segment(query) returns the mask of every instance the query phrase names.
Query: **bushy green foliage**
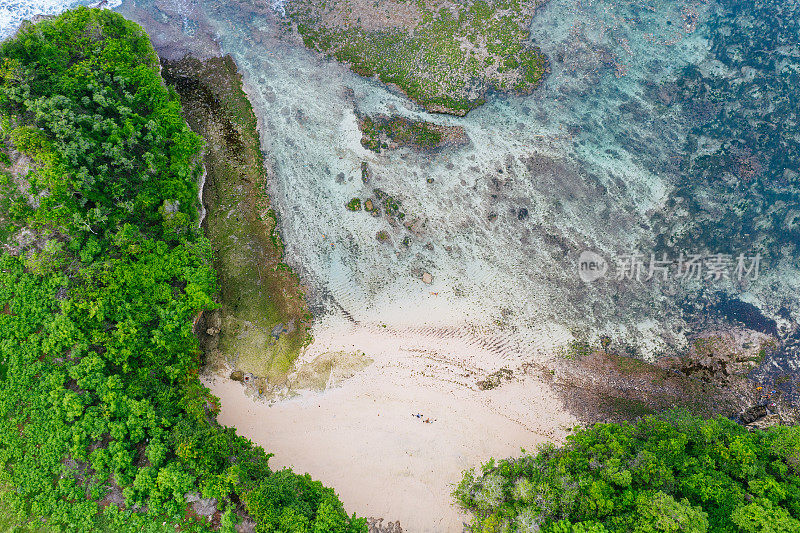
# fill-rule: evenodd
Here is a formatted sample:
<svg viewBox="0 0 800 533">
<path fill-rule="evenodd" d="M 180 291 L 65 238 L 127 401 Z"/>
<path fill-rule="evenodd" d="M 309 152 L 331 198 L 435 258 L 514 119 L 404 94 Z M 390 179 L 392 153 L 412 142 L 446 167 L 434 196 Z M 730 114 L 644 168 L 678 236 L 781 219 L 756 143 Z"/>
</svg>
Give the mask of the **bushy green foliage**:
<svg viewBox="0 0 800 533">
<path fill-rule="evenodd" d="M 633 424 L 599 424 L 571 435 L 563 447 L 543 446 L 537 454 L 485 464 L 481 476 L 467 471 L 454 495 L 461 506 L 473 512 L 472 531 L 542 532 L 546 533 L 605 532 L 655 533 L 678 532 L 777 532 L 786 533 L 800 531 L 800 427 L 775 427 L 766 432 L 748 430 L 726 419 L 703 420 L 677 411 L 646 417 Z"/>
<path fill-rule="evenodd" d="M 187 493 L 218 499 L 220 530 L 233 531 L 235 502 L 248 501 L 262 531 L 303 531 L 307 523 L 322 531 L 365 531 L 364 521 L 348 517 L 334 492 L 288 471 L 272 474 L 264 450 L 215 422 L 218 401 L 199 381 L 200 354 L 191 321 L 202 311 L 215 306 L 210 296 L 216 289 L 210 245 L 192 223 L 196 218 L 195 182 L 201 140 L 186 127 L 174 94 L 161 81 L 155 54 L 141 28 L 108 11 L 82 8 L 28 27 L 0 48 L 0 120 L 10 143 L 35 159 L 30 188 L 43 194 L 41 204 L 16 218 L 36 230 L 40 244 L 19 255 L 0 254 L 0 481 L 10 489 L 1 496 L 16 512 L 53 531 L 206 531 L 212 524 L 187 513 Z M 283 517 L 279 524 L 260 511 L 268 507 Z M 306 493 L 294 491 L 300 485 L 310 487 Z"/>
<path fill-rule="evenodd" d="M 60 225 L 71 232 L 100 233 L 103 228 L 115 228 L 123 222 L 133 222 L 153 236 L 160 236 L 162 220 L 158 211 L 163 204 L 176 205 L 188 220 L 195 219 L 196 177 L 199 167 L 198 151 L 202 141 L 187 126 L 181 115 L 179 100 L 175 92 L 165 88 L 158 70 L 158 59 L 145 33 L 135 24 L 108 11 L 77 10 L 68 15 L 29 26 L 0 47 L 0 109 L 6 119 L 3 128 L 18 149 L 34 158 L 41 166 L 28 177 L 35 191 L 48 191 L 36 212 L 36 220 Z"/>
<path fill-rule="evenodd" d="M 274 474 L 262 483 L 259 488 L 245 495 L 245 502 L 251 514 L 257 521 L 256 533 L 268 533 L 276 531 L 290 531 L 294 533 L 356 533 L 361 531 L 361 525 L 357 520 L 347 521 L 342 505 L 333 490 L 325 487 L 318 481 L 312 481 L 309 475 L 301 476 L 296 475 L 285 469 Z"/>
</svg>

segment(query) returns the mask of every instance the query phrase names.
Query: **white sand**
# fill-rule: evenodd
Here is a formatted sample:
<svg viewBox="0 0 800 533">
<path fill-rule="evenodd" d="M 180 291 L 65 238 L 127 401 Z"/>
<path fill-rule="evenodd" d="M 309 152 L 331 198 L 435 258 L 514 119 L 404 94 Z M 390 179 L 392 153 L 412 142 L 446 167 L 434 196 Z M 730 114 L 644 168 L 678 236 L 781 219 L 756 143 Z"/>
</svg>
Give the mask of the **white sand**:
<svg viewBox="0 0 800 533">
<path fill-rule="evenodd" d="M 451 491 L 465 469 L 476 467 L 493 456 L 498 458 L 519 454 L 521 446 L 531 451 L 539 443 L 562 439 L 566 429 L 578 422 L 563 410 L 550 387 L 532 372 L 522 373 L 495 390 L 480 391 L 474 382 L 504 365 L 496 351 L 477 347 L 470 339 L 446 338 L 373 328 L 340 325 L 325 332 L 315 328 L 315 341 L 302 358 L 306 361 L 332 350 L 362 350 L 376 362 L 337 387 L 321 392 L 307 392 L 297 398 L 270 404 L 250 398 L 239 383 L 220 377 L 205 377 L 205 382 L 222 401 L 220 423 L 236 427 L 240 433 L 276 455 L 270 460 L 273 469 L 288 465 L 298 472 L 305 472 L 337 490 L 349 513 L 385 518 L 385 522 L 399 520 L 405 533 L 460 532 L 467 517 L 452 505 Z M 421 420 L 411 415 L 416 413 L 424 415 Z"/>
</svg>

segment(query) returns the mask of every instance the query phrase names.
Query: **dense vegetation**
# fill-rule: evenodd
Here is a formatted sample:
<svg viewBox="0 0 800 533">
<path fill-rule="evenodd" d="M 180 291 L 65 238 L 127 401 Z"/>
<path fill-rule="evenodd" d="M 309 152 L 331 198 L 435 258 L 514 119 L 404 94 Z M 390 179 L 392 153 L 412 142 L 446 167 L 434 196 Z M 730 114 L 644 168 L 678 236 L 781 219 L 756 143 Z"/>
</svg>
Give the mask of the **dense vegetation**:
<svg viewBox="0 0 800 533">
<path fill-rule="evenodd" d="M 237 514 L 250 513 L 260 532 L 355 532 L 367 529 L 363 520 L 347 517 L 334 491 L 287 470 L 271 473 L 264 450 L 216 423 L 217 402 L 198 380 L 200 357 L 191 321 L 202 311 L 213 307 L 216 278 L 210 264 L 211 246 L 196 228 L 197 181 L 202 140 L 187 128 L 176 93 L 163 85 L 157 58 L 143 30 L 110 11 L 81 8 L 27 27 L 0 47 L 1 186 L 13 192 L 1 205 L 5 244 L 24 243 L 7 249 L 0 257 L 0 475 L 5 499 L 32 530 L 83 531 L 174 531 L 178 521 L 186 532 L 218 527 L 231 532 Z M 204 518 L 187 507 L 187 499 L 214 498 L 217 511 Z"/>
<path fill-rule="evenodd" d="M 631 532 L 640 533 L 675 532 L 754 533 L 758 532 L 787 533 L 800 531 L 800 427 L 777 426 L 766 432 L 748 430 L 726 419 L 703 420 L 677 411 L 663 415 L 646 417 L 633 424 L 599 424 L 571 435 L 563 447 L 547 445 L 536 454 L 485 464 L 479 477 L 468 471 L 454 494 L 460 504 L 475 514 L 471 530 L 483 532 L 507 531 L 514 532 L 574 533 Z"/>
</svg>

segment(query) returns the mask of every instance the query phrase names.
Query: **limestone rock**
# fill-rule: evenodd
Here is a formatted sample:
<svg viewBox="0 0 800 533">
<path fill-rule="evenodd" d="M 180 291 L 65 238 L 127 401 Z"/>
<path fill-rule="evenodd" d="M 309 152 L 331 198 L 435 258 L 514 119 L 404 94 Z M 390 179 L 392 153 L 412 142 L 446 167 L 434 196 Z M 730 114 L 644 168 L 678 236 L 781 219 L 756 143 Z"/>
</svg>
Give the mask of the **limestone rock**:
<svg viewBox="0 0 800 533">
<path fill-rule="evenodd" d="M 757 405 L 747 408 L 740 416 L 743 424 L 747 425 L 752 423 L 761 418 L 765 417 L 767 414 L 767 410 L 766 406 L 761 405 Z"/>
<path fill-rule="evenodd" d="M 781 417 L 778 413 L 773 413 L 765 416 L 752 423 L 748 424 L 746 428 L 753 430 L 757 429 L 760 430 L 765 430 L 771 427 L 781 424 Z"/>
</svg>

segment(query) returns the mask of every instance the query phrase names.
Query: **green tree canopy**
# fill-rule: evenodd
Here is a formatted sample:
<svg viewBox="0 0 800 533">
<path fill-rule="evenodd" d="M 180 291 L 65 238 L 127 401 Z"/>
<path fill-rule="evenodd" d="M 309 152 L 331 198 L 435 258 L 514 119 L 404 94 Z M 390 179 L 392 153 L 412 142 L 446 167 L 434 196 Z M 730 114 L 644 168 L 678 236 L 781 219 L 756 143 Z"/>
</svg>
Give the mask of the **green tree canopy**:
<svg viewBox="0 0 800 533">
<path fill-rule="evenodd" d="M 59 531 L 205 531 L 213 527 L 233 532 L 236 512 L 249 511 L 262 531 L 300 531 L 365 532 L 365 521 L 348 516 L 333 490 L 289 471 L 271 472 L 264 450 L 215 421 L 218 400 L 199 382 L 200 353 L 192 322 L 203 311 L 215 307 L 211 295 L 217 290 L 209 243 L 195 226 L 197 181 L 202 140 L 188 129 L 175 93 L 162 82 L 156 55 L 140 27 L 107 10 L 80 8 L 26 27 L 0 47 L 0 119 L 2 147 L 12 146 L 32 159 L 26 210 L 0 201 L 2 214 L 35 231 L 35 243 L 20 254 L 0 253 L 0 479 L 9 490 L 1 494 L 4 502 L 38 526 Z M 215 498 L 219 513 L 210 520 L 189 512 L 187 497 Z M 2 152 L 0 176 L 10 163 L 9 153 Z M 4 179 L 0 185 L 11 187 L 14 180 Z"/>
<path fill-rule="evenodd" d="M 536 454 L 484 464 L 481 476 L 467 471 L 454 494 L 460 505 L 473 513 L 473 531 L 541 531 L 547 533 L 584 531 L 646 533 L 687 532 L 700 533 L 711 532 L 800 531 L 800 427 L 775 427 L 768 431 L 750 431 L 725 418 L 703 420 L 678 412 L 646 417 L 632 424 L 598 424 L 589 429 L 582 429 L 570 436 L 563 447 L 543 446 Z"/>
</svg>

